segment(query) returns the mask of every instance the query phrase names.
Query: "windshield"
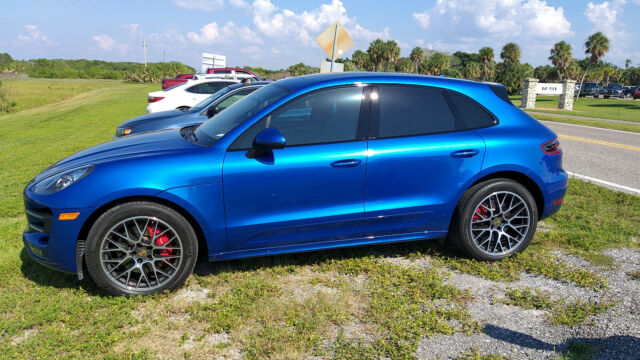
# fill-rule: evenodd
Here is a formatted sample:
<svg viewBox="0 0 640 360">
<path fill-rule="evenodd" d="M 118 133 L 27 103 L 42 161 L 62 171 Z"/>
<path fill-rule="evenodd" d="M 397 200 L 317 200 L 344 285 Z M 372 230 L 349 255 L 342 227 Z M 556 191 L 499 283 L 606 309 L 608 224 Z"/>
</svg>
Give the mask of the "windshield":
<svg viewBox="0 0 640 360">
<path fill-rule="evenodd" d="M 274 83 L 264 87 L 248 95 L 201 125 L 196 129 L 195 133 L 199 144 L 206 146 L 211 146 L 230 131 L 270 105 L 277 101 L 292 91 Z"/>
<path fill-rule="evenodd" d="M 215 100 L 232 90 L 230 85 L 226 87 L 221 89 L 214 93 L 210 96 L 200 102 L 192 107 L 191 106 L 190 112 L 197 112 L 201 110 Z"/>
<path fill-rule="evenodd" d="M 584 86 L 586 88 L 590 88 L 597 87 L 597 84 L 595 83 L 585 83 Z"/>
</svg>

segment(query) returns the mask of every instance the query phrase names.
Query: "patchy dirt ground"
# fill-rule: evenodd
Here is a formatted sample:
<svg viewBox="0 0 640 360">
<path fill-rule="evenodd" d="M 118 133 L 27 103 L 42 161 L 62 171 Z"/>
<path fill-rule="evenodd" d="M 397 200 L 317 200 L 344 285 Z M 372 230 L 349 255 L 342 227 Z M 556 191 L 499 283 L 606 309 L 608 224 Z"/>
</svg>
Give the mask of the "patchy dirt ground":
<svg viewBox="0 0 640 360">
<path fill-rule="evenodd" d="M 543 277 L 523 273 L 519 281 L 510 283 L 496 282 L 465 274 L 453 273 L 448 281 L 458 287 L 469 289 L 475 298 L 467 306 L 474 318 L 481 322 L 484 332 L 468 336 L 459 333 L 451 336 L 439 335 L 421 340 L 416 356 L 421 359 L 454 358 L 465 352 L 473 352 L 479 354 L 498 354 L 515 359 L 547 359 L 567 352 L 572 341 L 588 345 L 587 358 L 600 359 L 640 359 L 640 281 L 628 274 L 640 270 L 640 252 L 627 249 L 616 249 L 604 252 L 615 259 L 615 265 L 609 269 L 601 269 L 573 256 L 556 254 L 575 266 L 591 268 L 606 279 L 608 287 L 603 289 L 587 289 Z M 547 311 L 535 309 L 526 310 L 499 302 L 508 288 L 533 288 L 547 291 L 555 298 L 565 298 L 571 301 L 613 302 L 614 306 L 604 313 L 589 317 L 585 323 L 575 326 L 555 325 L 550 322 Z"/>
</svg>

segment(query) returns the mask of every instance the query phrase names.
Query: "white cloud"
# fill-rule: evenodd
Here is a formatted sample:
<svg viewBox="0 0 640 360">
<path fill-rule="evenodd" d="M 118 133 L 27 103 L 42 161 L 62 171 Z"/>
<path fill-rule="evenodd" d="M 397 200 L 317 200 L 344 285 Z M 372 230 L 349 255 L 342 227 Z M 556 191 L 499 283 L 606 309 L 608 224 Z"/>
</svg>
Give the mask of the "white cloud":
<svg viewBox="0 0 640 360">
<path fill-rule="evenodd" d="M 245 9 L 249 9 L 252 7 L 244 0 L 230 0 L 230 5 L 236 8 Z"/>
<path fill-rule="evenodd" d="M 96 35 L 92 37 L 92 39 L 99 50 L 106 52 L 116 52 L 122 54 L 128 53 L 129 46 L 126 44 L 117 42 L 116 40 L 109 36 L 105 34 L 99 34 L 101 35 Z M 96 50 L 91 48 L 89 49 Z"/>
<path fill-rule="evenodd" d="M 413 13 L 413 17 L 416 22 L 424 29 L 428 29 L 430 24 L 430 16 L 426 10 L 425 12 L 419 13 Z"/>
<path fill-rule="evenodd" d="M 37 26 L 30 24 L 24 26 L 27 34 L 19 34 L 17 37 L 18 41 L 25 43 L 35 43 L 47 45 L 51 46 L 56 44 L 50 40 L 38 30 Z"/>
<path fill-rule="evenodd" d="M 220 10 L 224 7 L 224 0 L 172 0 L 173 3 L 178 6 L 188 10 L 200 10 L 204 11 L 209 12 Z"/>
<path fill-rule="evenodd" d="M 592 32 L 601 31 L 610 39 L 610 55 L 618 61 L 623 61 L 630 55 L 628 50 L 631 44 L 631 35 L 624 29 L 625 25 L 618 18 L 626 4 L 626 0 L 615 0 L 610 2 L 606 1 L 600 4 L 588 3 L 584 13 L 588 21 L 593 24 Z"/>
<path fill-rule="evenodd" d="M 357 23 L 357 19 L 349 17 L 346 9 L 340 0 L 332 0 L 331 3 L 321 5 L 317 8 L 299 13 L 286 9 L 281 10 L 269 0 L 255 0 L 252 6 L 254 26 L 258 32 L 270 38 L 283 39 L 293 39 L 301 41 L 307 45 L 314 45 L 316 36 L 335 21 L 339 21 L 345 28 L 354 40 L 370 41 L 376 38 L 390 38 L 389 31 L 386 27 L 381 31 L 374 31 L 364 28 Z"/>
<path fill-rule="evenodd" d="M 215 43 L 224 42 L 240 41 L 245 43 L 258 44 L 263 42 L 253 30 L 245 26 L 238 27 L 232 22 L 228 22 L 221 27 L 217 22 L 212 22 L 202 27 L 199 33 L 190 32 L 186 35 L 187 39 L 195 43 L 205 45 L 210 45 Z"/>
<path fill-rule="evenodd" d="M 143 32 L 140 29 L 140 25 L 138 24 L 129 24 L 121 26 L 128 31 L 131 37 L 143 36 Z"/>
</svg>

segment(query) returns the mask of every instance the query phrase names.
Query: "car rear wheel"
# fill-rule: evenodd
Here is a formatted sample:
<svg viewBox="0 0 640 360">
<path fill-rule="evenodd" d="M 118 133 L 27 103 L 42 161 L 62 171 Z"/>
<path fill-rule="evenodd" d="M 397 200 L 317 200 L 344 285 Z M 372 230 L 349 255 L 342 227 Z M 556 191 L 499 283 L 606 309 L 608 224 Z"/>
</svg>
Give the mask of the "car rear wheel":
<svg viewBox="0 0 640 360">
<path fill-rule="evenodd" d="M 173 209 L 152 202 L 132 202 L 116 206 L 107 211 L 98 218 L 91 229 L 88 238 L 85 259 L 90 274 L 97 285 L 113 295 L 146 295 L 179 288 L 184 283 L 193 270 L 197 256 L 197 240 L 195 232 L 187 220 Z"/>
<path fill-rule="evenodd" d="M 523 251 L 529 244 L 534 235 L 536 229 L 538 216 L 536 203 L 531 194 L 524 186 L 511 180 L 503 179 L 495 179 L 475 185 L 465 192 L 456 211 L 453 221 L 450 235 L 454 243 L 463 251 L 475 259 L 492 261 L 501 259 L 508 255 Z"/>
<path fill-rule="evenodd" d="M 191 108 L 188 106 L 179 106 L 181 107 L 177 107 L 176 109 L 182 111 L 187 111 Z"/>
</svg>

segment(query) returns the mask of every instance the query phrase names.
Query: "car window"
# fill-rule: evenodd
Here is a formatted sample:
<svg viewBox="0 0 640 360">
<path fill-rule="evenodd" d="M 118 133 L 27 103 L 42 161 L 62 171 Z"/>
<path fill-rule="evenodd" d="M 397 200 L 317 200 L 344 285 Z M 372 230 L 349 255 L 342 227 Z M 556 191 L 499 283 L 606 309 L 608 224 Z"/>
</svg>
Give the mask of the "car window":
<svg viewBox="0 0 640 360">
<path fill-rule="evenodd" d="M 276 128 L 283 134 L 286 140 L 287 146 L 306 145 L 339 142 L 355 140 L 363 92 L 363 87 L 340 87 L 319 91 L 301 96 L 283 105 L 253 126 L 239 137 L 231 146 L 230 150 L 246 149 L 250 148 L 255 137 L 260 131 L 268 127 Z"/>
<path fill-rule="evenodd" d="M 212 94 L 234 83 L 231 82 L 206 82 L 208 83 L 202 83 L 191 87 L 186 90 L 193 93 L 204 94 Z"/>
<path fill-rule="evenodd" d="M 447 95 L 451 101 L 451 103 L 455 108 L 457 112 L 454 116 L 460 116 L 462 119 L 462 123 L 457 122 L 456 130 L 460 130 L 480 128 L 487 127 L 495 124 L 495 120 L 492 115 L 474 101 L 461 94 L 451 91 L 447 91 Z M 461 127 L 462 124 L 464 128 Z"/>
<path fill-rule="evenodd" d="M 204 146 L 211 146 L 237 126 L 245 122 L 258 113 L 287 95 L 292 91 L 276 83 L 272 83 L 257 90 L 238 101 L 234 106 L 230 106 L 227 110 L 218 114 L 201 125 L 195 131 L 198 143 Z"/>
<path fill-rule="evenodd" d="M 377 137 L 382 138 L 420 135 L 452 131 L 456 129 L 455 119 L 440 89 L 418 86 L 380 85 L 377 90 L 379 102 L 379 117 Z"/>
<path fill-rule="evenodd" d="M 214 70 L 214 74 L 232 74 L 232 70 Z"/>
<path fill-rule="evenodd" d="M 217 105 L 220 111 L 224 110 L 225 109 L 244 97 L 249 94 L 255 90 L 255 88 L 249 88 L 251 89 L 246 89 L 239 91 L 223 100 Z"/>
</svg>

